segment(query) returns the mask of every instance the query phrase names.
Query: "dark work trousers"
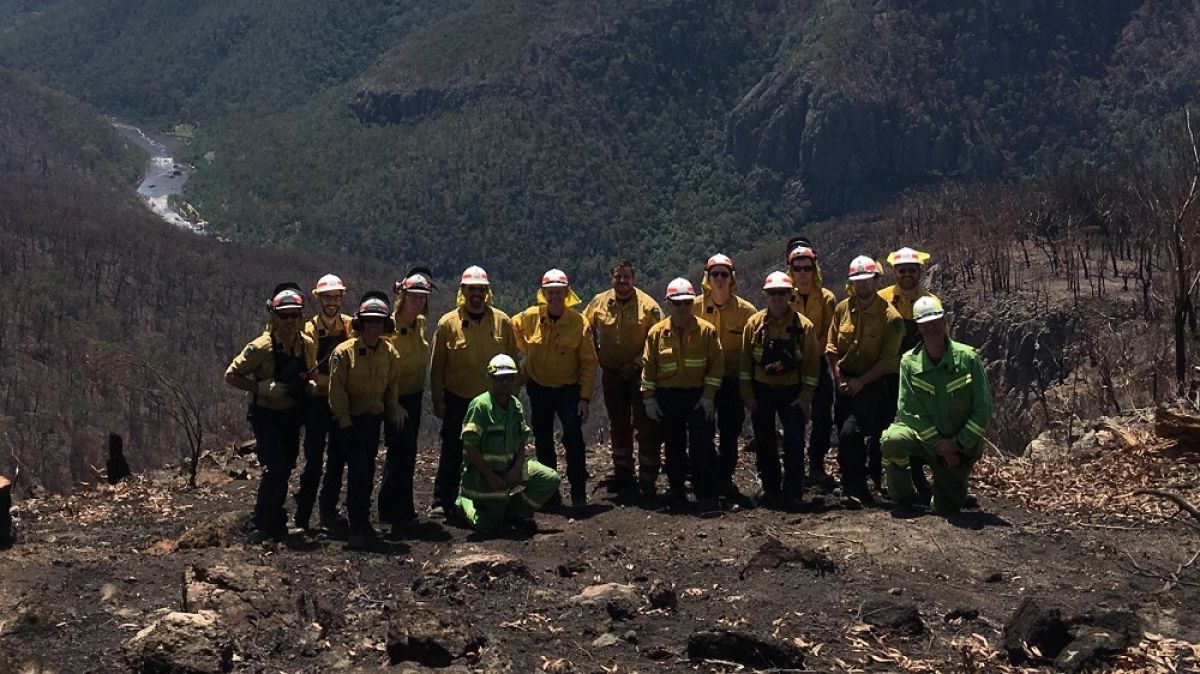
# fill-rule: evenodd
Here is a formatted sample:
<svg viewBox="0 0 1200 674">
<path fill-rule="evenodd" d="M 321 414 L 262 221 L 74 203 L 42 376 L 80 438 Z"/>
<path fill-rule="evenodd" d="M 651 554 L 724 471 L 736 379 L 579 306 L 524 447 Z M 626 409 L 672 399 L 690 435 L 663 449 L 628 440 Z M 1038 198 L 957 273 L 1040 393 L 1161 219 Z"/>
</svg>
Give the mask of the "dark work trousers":
<svg viewBox="0 0 1200 674">
<path fill-rule="evenodd" d="M 838 461 L 842 479 L 843 488 L 852 494 L 860 490 L 866 490 L 867 465 L 867 438 L 879 436 L 889 423 L 887 404 L 888 389 L 884 379 L 878 379 L 865 386 L 855 397 L 838 392 L 835 399 L 835 422 L 839 430 Z M 843 379 L 849 379 L 859 375 L 843 371 Z"/>
<path fill-rule="evenodd" d="M 321 514 L 336 512 L 345 466 L 344 450 L 341 448 L 335 422 L 329 407 L 327 397 L 321 396 L 308 399 L 306 412 L 304 416 L 304 434 L 303 449 L 305 464 L 299 479 L 299 487 L 295 495 L 297 524 L 303 526 L 308 523 L 315 502 L 319 502 Z"/>
<path fill-rule="evenodd" d="M 783 429 L 783 455 L 782 492 L 785 496 L 798 498 L 802 496 L 804 477 L 806 419 L 800 408 L 792 405 L 800 394 L 801 388 L 799 384 L 788 386 L 769 386 L 754 381 L 753 386 L 758 408 L 752 417 L 755 439 L 757 468 L 764 493 L 768 495 L 780 494 L 781 474 L 775 423 L 777 417 Z"/>
<path fill-rule="evenodd" d="M 255 436 L 255 453 L 264 470 L 258 487 L 254 511 L 249 524 L 250 528 L 275 536 L 286 534 L 287 524 L 285 508 L 289 478 L 298 457 L 300 444 L 301 414 L 297 408 L 279 411 L 251 404 L 247 416 Z"/>
<path fill-rule="evenodd" d="M 613 456 L 614 476 L 620 479 L 631 479 L 635 478 L 634 443 L 636 438 L 637 450 L 636 474 L 639 481 L 653 484 L 659 475 L 662 444 L 660 424 L 646 416 L 640 388 L 640 369 L 628 379 L 621 379 L 618 369 L 602 368 L 601 383 L 606 410 L 609 417 Z"/>
<path fill-rule="evenodd" d="M 822 358 L 819 379 L 812 403 L 812 427 L 808 447 L 809 473 L 815 475 L 824 472 L 824 461 L 830 447 L 833 424 L 833 411 L 834 389 L 832 377 L 827 363 Z"/>
<path fill-rule="evenodd" d="M 931 491 L 928 480 L 925 474 L 925 460 L 919 456 L 914 455 L 909 457 L 911 471 L 914 487 L 918 494 L 928 495 Z M 892 423 L 895 419 L 898 408 L 899 374 L 891 374 L 881 378 L 887 383 L 888 389 L 887 399 L 888 403 L 885 413 L 888 424 Z M 881 433 L 880 437 L 876 437 L 869 446 L 869 464 L 872 476 L 878 478 L 882 469 L 881 456 Z M 876 455 L 879 459 L 877 463 L 870 463 Z"/>
<path fill-rule="evenodd" d="M 674 389 L 670 388 L 658 388 L 655 395 L 662 413 L 661 426 L 665 442 L 666 471 L 671 491 L 682 491 L 690 470 L 696 498 L 711 498 L 716 496 L 717 482 L 717 460 L 714 442 L 715 428 L 713 422 L 705 418 L 703 410 L 695 408 L 702 396 L 703 388 Z"/>
<path fill-rule="evenodd" d="M 537 461 L 557 471 L 557 454 L 554 433 L 554 422 L 556 415 L 562 427 L 562 442 L 565 452 L 568 479 L 573 494 L 586 493 L 586 484 L 588 477 L 586 465 L 586 450 L 578 408 L 580 397 L 580 384 L 557 387 L 544 387 L 531 379 L 526 383 L 531 409 L 531 428 L 534 438 Z"/>
<path fill-rule="evenodd" d="M 461 438 L 462 427 L 470 400 L 445 391 L 444 400 L 447 409 L 440 429 L 441 449 L 439 463 L 435 479 L 432 503 L 435 507 L 440 506 L 449 511 L 455 504 L 458 494 L 461 475 L 464 448 Z"/>
<path fill-rule="evenodd" d="M 408 415 L 403 426 L 397 429 L 388 425 L 385 437 L 386 452 L 378 502 L 379 519 L 390 524 L 406 522 L 416 517 L 413 486 L 422 408 L 423 391 L 399 396 L 399 403 Z"/>
<path fill-rule="evenodd" d="M 746 415 L 741 396 L 738 377 L 724 378 L 715 398 L 715 411 L 719 435 L 717 479 L 718 488 L 732 484 L 738 461 L 738 444 L 744 424 Z"/>
<path fill-rule="evenodd" d="M 372 529 L 370 518 L 371 497 L 374 486 L 375 464 L 383 421 L 383 414 L 364 414 L 351 417 L 352 425 L 347 433 L 349 442 L 346 450 L 347 482 L 347 511 L 351 531 L 366 531 Z"/>
</svg>

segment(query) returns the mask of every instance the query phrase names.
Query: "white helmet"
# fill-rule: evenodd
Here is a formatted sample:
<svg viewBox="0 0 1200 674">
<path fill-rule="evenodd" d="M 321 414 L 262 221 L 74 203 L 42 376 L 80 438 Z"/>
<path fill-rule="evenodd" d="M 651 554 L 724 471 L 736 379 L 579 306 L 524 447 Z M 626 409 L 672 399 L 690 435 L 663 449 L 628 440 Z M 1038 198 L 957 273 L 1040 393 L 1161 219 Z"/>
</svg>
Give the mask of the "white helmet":
<svg viewBox="0 0 1200 674">
<path fill-rule="evenodd" d="M 789 275 L 783 272 L 775 271 L 770 274 L 765 278 L 762 289 L 766 291 L 777 289 L 793 290 L 794 286 L 793 282 Z"/>
<path fill-rule="evenodd" d="M 879 266 L 875 260 L 868 256 L 858 256 L 851 261 L 848 274 L 850 281 L 865 280 L 876 276 L 881 273 Z"/>
<path fill-rule="evenodd" d="M 569 277 L 561 270 L 556 268 L 547 271 L 543 276 L 541 280 L 541 288 L 558 287 L 565 287 L 569 286 Z"/>
<path fill-rule="evenodd" d="M 314 295 L 319 295 L 330 292 L 341 291 L 345 291 L 346 287 L 339 276 L 332 274 L 326 274 L 320 278 L 312 291 Z"/>
<path fill-rule="evenodd" d="M 461 285 L 476 285 L 489 286 L 490 284 L 487 272 L 482 267 L 476 266 L 469 266 L 462 274 L 461 281 Z"/>
<path fill-rule="evenodd" d="M 927 260 L 932 256 L 928 254 L 908 247 L 904 247 L 889 254 L 887 261 L 893 267 L 903 264 L 911 264 L 924 265 Z"/>
<path fill-rule="evenodd" d="M 942 318 L 945 314 L 942 304 L 936 297 L 929 295 L 918 298 L 913 305 L 913 313 L 914 321 L 918 324 L 930 322 Z"/>
<path fill-rule="evenodd" d="M 487 372 L 490 376 L 516 374 L 518 370 L 517 366 L 512 357 L 506 354 L 498 354 L 489 361 L 487 368 Z"/>
<path fill-rule="evenodd" d="M 697 297 L 693 284 L 685 278 L 680 277 L 673 280 L 668 284 L 665 297 L 669 300 L 693 300 Z"/>
<path fill-rule="evenodd" d="M 715 266 L 727 266 L 732 272 L 734 268 L 733 260 L 729 256 L 718 253 L 710 257 L 707 261 L 705 267 L 706 272 Z"/>
</svg>

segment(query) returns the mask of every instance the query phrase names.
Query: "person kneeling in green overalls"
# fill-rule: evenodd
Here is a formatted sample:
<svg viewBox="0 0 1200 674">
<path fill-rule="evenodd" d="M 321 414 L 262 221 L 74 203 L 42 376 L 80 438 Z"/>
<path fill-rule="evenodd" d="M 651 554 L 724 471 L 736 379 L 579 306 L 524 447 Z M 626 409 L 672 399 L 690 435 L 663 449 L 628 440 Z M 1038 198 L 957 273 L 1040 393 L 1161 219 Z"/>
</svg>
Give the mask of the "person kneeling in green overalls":
<svg viewBox="0 0 1200 674">
<path fill-rule="evenodd" d="M 526 424 L 522 404 L 513 394 L 517 387 L 518 369 L 514 360 L 504 353 L 492 358 L 487 367 L 491 389 L 470 401 L 461 432 L 465 458 L 457 503 L 458 509 L 475 530 L 488 534 L 498 533 L 506 523 L 526 529 L 536 528 L 532 517 L 559 489 L 560 477 L 556 471 L 528 457 L 530 427 Z"/>
<path fill-rule="evenodd" d="M 933 476 L 932 507 L 936 513 L 956 513 L 962 508 L 967 498 L 967 479 L 972 467 L 982 454 L 985 429 L 992 411 L 993 401 L 982 360 L 973 348 L 953 340 L 948 336 L 945 315 L 941 302 L 936 297 L 926 296 L 916 300 L 913 305 L 914 320 L 923 341 L 902 355 L 897 419 L 882 435 L 881 450 L 889 496 L 900 507 L 914 506 L 915 493 L 910 465 L 911 457 L 920 457 L 931 467 Z"/>
</svg>

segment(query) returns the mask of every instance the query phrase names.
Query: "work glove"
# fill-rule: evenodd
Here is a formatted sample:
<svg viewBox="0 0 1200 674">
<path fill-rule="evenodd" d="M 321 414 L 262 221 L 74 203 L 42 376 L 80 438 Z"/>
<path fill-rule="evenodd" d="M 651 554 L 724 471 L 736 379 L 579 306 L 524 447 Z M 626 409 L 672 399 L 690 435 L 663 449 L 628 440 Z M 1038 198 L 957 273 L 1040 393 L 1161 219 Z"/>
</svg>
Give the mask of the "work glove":
<svg viewBox="0 0 1200 674">
<path fill-rule="evenodd" d="M 286 397 L 288 394 L 288 386 L 272 379 L 258 382 L 258 395 L 264 397 L 275 399 Z"/>
<path fill-rule="evenodd" d="M 660 406 L 655 398 L 651 397 L 652 398 L 644 398 L 643 402 L 647 416 L 654 421 L 660 421 L 662 415 Z"/>
<path fill-rule="evenodd" d="M 703 410 L 706 419 L 711 421 L 714 417 L 715 412 L 715 408 L 713 399 L 701 397 L 694 409 L 699 409 Z"/>
</svg>

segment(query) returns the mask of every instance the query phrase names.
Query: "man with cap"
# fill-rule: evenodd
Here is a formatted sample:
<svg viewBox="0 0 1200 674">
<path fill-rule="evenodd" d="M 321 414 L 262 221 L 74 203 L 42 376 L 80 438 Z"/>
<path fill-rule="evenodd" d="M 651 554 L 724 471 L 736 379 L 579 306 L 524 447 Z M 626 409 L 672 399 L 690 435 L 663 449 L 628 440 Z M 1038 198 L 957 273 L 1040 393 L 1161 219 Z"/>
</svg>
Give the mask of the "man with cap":
<svg viewBox="0 0 1200 674">
<path fill-rule="evenodd" d="M 943 307 L 937 298 L 925 295 L 913 303 L 914 320 L 922 341 L 903 355 L 900 366 L 899 417 L 883 434 L 882 453 L 889 497 L 900 506 L 912 505 L 916 499 L 909 462 L 919 456 L 930 466 L 933 475 L 932 506 L 937 513 L 959 512 L 967 498 L 967 479 L 972 467 L 982 454 L 984 432 L 992 411 L 992 396 L 982 361 L 974 349 L 951 339 L 948 335 Z"/>
<path fill-rule="evenodd" d="M 922 286 L 924 266 L 931 256 L 927 253 L 908 247 L 903 247 L 888 255 L 887 261 L 894 271 L 895 283 L 879 291 L 880 297 L 897 311 L 904 321 L 905 330 L 900 349 L 902 354 L 908 352 L 922 341 L 913 317 L 914 302 L 921 297 L 935 297 Z M 915 455 L 911 461 L 912 478 L 916 489 L 922 500 L 928 501 L 931 495 L 929 484 L 926 478 L 922 459 Z M 889 418 L 895 418 L 899 387 L 899 374 L 892 374 L 886 380 L 890 392 L 889 401 L 891 406 Z"/>
<path fill-rule="evenodd" d="M 751 413 L 756 441 L 756 459 L 765 505 L 795 510 L 801 509 L 804 477 L 804 434 L 824 355 L 824 341 L 811 321 L 791 307 L 794 282 L 785 272 L 772 272 L 764 281 L 763 290 L 767 297 L 767 308 L 754 314 L 746 324 L 740 351 L 739 375 L 742 397 Z M 776 446 L 776 416 L 783 427 L 783 462 L 782 485 L 779 458 Z"/>
<path fill-rule="evenodd" d="M 625 492 L 636 485 L 644 498 L 653 498 L 660 467 L 662 441 L 658 423 L 646 416 L 639 393 L 644 345 L 648 330 L 662 319 L 661 309 L 656 301 L 635 286 L 635 271 L 632 261 L 620 260 L 610 267 L 611 289 L 595 296 L 583 313 L 591 328 L 601 369 L 601 384 L 610 425 L 614 469 L 609 481 L 610 488 L 617 492 Z M 637 445 L 637 474 L 635 483 L 634 446 L 635 436 Z"/>
<path fill-rule="evenodd" d="M 458 296 L 457 307 L 440 318 L 433 338 L 430 377 L 431 396 L 435 416 L 442 420 L 441 435 L 441 451 L 430 512 L 433 516 L 444 516 L 457 497 L 463 454 L 461 435 L 463 421 L 471 400 L 487 391 L 489 387 L 486 366 L 494 356 L 503 353 L 515 359 L 518 353 L 509 315 L 491 306 L 492 297 L 488 275 L 481 267 L 472 266 L 463 271 Z"/>
<path fill-rule="evenodd" d="M 830 326 L 837 301 L 833 292 L 823 286 L 823 281 L 816 253 L 807 240 L 802 238 L 795 239 L 796 245 L 788 254 L 789 275 L 794 285 L 792 309 L 809 319 L 815 326 L 821 349 L 826 347 Z M 824 462 L 830 446 L 833 423 L 833 383 L 829 368 L 824 361 L 819 366 L 819 377 L 812 403 L 812 434 L 808 446 L 809 483 L 827 489 L 833 488 L 833 482 L 826 472 Z"/>
<path fill-rule="evenodd" d="M 891 420 L 886 416 L 889 392 L 883 377 L 898 370 L 900 340 L 903 335 L 903 323 L 898 313 L 880 298 L 878 292 L 879 264 L 869 256 L 858 256 L 850 263 L 849 274 L 852 295 L 835 306 L 825 355 L 831 370 L 836 391 L 835 418 L 839 434 L 838 458 L 844 499 L 847 506 L 856 507 L 875 501 L 867 487 L 867 438 L 880 434 Z"/>
<path fill-rule="evenodd" d="M 402 423 L 402 411 L 398 403 L 399 356 L 391 344 L 381 337 L 395 329 L 386 293 L 371 291 L 363 295 L 352 323 L 356 336 L 338 346 L 330 358 L 329 404 L 341 434 L 347 465 L 347 504 L 350 532 L 347 545 L 353 549 L 367 549 L 377 541 L 377 535 L 370 521 L 370 505 L 374 482 L 375 461 L 382 429 L 385 424 L 395 427 Z"/>
<path fill-rule="evenodd" d="M 254 511 L 247 525 L 251 541 L 257 543 L 271 539 L 282 540 L 287 532 L 286 501 L 288 481 L 299 452 L 302 418 L 300 405 L 315 387 L 308 374 L 316 370 L 316 344 L 301 330 L 304 298 L 297 283 L 285 283 L 276 286 L 267 305 L 271 316 L 267 330 L 247 345 L 230 363 L 224 377 L 227 384 L 248 393 L 248 418 L 255 436 L 255 453 L 264 470 L 258 487 Z"/>
<path fill-rule="evenodd" d="M 313 378 L 316 384 L 315 394 L 308 399 L 304 413 L 304 437 L 303 448 L 305 463 L 295 496 L 296 510 L 294 521 L 298 528 L 307 529 L 314 504 L 319 501 L 319 525 L 328 530 L 343 530 L 347 522 L 337 511 L 345 464 L 344 453 L 338 442 L 338 435 L 328 403 L 329 359 L 334 349 L 349 337 L 351 317 L 340 312 L 346 288 L 341 278 L 333 274 L 326 274 L 319 279 L 312 293 L 317 302 L 317 314 L 303 325 L 305 334 L 316 343 L 317 369 Z"/>
<path fill-rule="evenodd" d="M 695 317 L 691 308 L 697 294 L 688 279 L 676 278 L 667 287 L 666 298 L 669 304 L 669 316 L 652 327 L 647 336 L 643 357 L 644 366 L 641 385 L 644 406 L 648 417 L 661 422 L 666 444 L 666 468 L 669 484 L 666 500 L 668 506 L 686 506 L 685 480 L 690 473 L 695 494 L 701 508 L 707 510 L 717 509 L 717 477 L 713 419 L 715 412 L 714 398 L 723 378 L 725 363 L 719 336 L 711 323 Z"/>
<path fill-rule="evenodd" d="M 585 318 L 573 308 L 581 301 L 570 288 L 568 276 L 560 269 L 551 269 L 542 276 L 537 303 L 514 317 L 513 330 L 518 348 L 525 354 L 525 370 L 537 460 L 543 465 L 557 470 L 554 425 L 555 415 L 562 426 L 562 442 L 566 453 L 567 475 L 570 483 L 572 506 L 578 509 L 587 505 L 586 451 L 582 427 L 587 418 L 597 369 L 597 358 L 591 331 Z"/>
<path fill-rule="evenodd" d="M 525 422 L 522 405 L 515 395 L 518 369 L 514 360 L 504 353 L 491 358 L 486 368 L 490 389 L 471 400 L 460 432 L 465 456 L 456 506 L 473 528 L 488 535 L 499 532 L 505 523 L 534 529 L 533 516 L 559 488 L 560 478 L 556 471 L 527 456 L 530 430 Z"/>
<path fill-rule="evenodd" d="M 393 286 L 397 299 L 393 310 L 394 330 L 384 336 L 399 355 L 398 396 L 400 423 L 385 435 L 386 452 L 378 500 L 379 520 L 391 525 L 393 536 L 399 535 L 402 529 L 416 519 L 413 485 L 425 383 L 428 366 L 428 342 L 426 338 L 426 316 L 430 294 L 435 288 L 430 279 L 431 273 L 426 268 L 415 268 Z"/>
<path fill-rule="evenodd" d="M 715 397 L 716 418 L 719 435 L 717 474 L 718 492 L 726 498 L 741 502 L 742 495 L 733 480 L 738 461 L 738 445 L 745 419 L 745 410 L 739 384 L 738 375 L 744 328 L 747 320 L 757 311 L 754 305 L 736 294 L 738 287 L 732 258 L 718 252 L 707 260 L 701 285 L 704 293 L 698 296 L 693 304 L 693 313 L 712 324 L 717 330 L 725 360 L 724 377 Z"/>
</svg>

